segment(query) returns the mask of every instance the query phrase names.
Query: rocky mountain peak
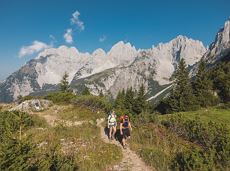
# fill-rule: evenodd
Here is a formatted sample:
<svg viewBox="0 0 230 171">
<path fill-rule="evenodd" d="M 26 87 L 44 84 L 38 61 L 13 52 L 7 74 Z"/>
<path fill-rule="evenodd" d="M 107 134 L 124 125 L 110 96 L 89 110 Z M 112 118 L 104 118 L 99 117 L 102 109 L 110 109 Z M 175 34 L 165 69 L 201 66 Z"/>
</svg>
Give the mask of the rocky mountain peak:
<svg viewBox="0 0 230 171">
<path fill-rule="evenodd" d="M 95 50 L 92 54 L 94 56 L 102 56 L 106 55 L 106 53 L 103 49 L 99 48 Z"/>
<path fill-rule="evenodd" d="M 230 17 L 225 23 L 223 28 L 219 30 L 219 32 L 217 33 L 215 42 L 219 44 L 225 45 L 229 44 L 230 40 Z"/>
<path fill-rule="evenodd" d="M 121 65 L 119 64 L 126 65 L 127 65 L 131 63 L 135 58 L 138 54 L 138 52 L 134 46 L 133 46 L 129 43 L 125 43 L 122 41 L 120 41 L 114 45 L 110 50 L 108 53 L 108 55 L 111 59 L 111 62 L 115 64 L 116 65 Z"/>
<path fill-rule="evenodd" d="M 225 52 L 230 50 L 230 17 L 225 23 L 223 27 L 223 28 L 220 29 L 215 38 L 215 41 L 210 45 L 208 50 L 206 54 L 205 53 L 204 58 L 208 60 L 208 61 L 212 63 L 216 61 L 222 57 Z"/>
<path fill-rule="evenodd" d="M 108 54 L 113 55 L 115 55 L 122 52 L 128 52 L 132 53 L 133 52 L 137 52 L 136 48 L 129 43 L 130 42 L 126 43 L 122 42 L 124 41 L 120 41 L 118 42 L 114 45 L 112 47 L 108 53 Z"/>
</svg>

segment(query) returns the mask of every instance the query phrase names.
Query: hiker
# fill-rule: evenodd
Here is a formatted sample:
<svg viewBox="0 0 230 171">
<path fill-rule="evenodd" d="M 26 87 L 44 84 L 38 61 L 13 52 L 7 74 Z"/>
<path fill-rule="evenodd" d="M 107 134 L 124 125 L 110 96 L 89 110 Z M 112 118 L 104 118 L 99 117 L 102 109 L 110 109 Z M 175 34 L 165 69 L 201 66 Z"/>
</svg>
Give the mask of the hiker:
<svg viewBox="0 0 230 171">
<path fill-rule="evenodd" d="M 116 131 L 117 124 L 115 111 L 111 111 L 113 112 L 109 115 L 108 120 L 109 135 L 109 139 L 112 140 L 113 140 L 115 135 Z"/>
<path fill-rule="evenodd" d="M 130 138 L 130 131 L 132 131 L 132 127 L 130 122 L 129 117 L 126 113 L 125 115 L 120 117 L 120 122 L 121 120 L 120 125 L 120 133 L 122 136 L 122 142 L 123 148 L 125 148 L 126 150 L 127 144 L 127 138 Z"/>
</svg>

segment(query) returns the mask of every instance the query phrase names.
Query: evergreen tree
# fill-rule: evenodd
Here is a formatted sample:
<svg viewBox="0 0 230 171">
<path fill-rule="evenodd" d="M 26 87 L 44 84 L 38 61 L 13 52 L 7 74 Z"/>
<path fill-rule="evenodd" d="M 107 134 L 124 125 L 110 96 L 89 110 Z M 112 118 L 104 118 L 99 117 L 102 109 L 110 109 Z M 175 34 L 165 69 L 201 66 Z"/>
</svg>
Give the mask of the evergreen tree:
<svg viewBox="0 0 230 171">
<path fill-rule="evenodd" d="M 124 101 L 125 99 L 126 94 L 125 89 L 122 89 L 121 93 L 123 97 Z"/>
<path fill-rule="evenodd" d="M 204 60 L 201 60 L 199 66 L 197 74 L 193 83 L 193 85 L 194 95 L 196 96 L 196 100 L 198 104 L 202 107 L 205 107 L 213 105 L 216 101 L 217 103 L 217 99 L 213 94 L 212 86 L 212 82 L 209 78 L 208 71 L 206 67 L 206 64 Z"/>
<path fill-rule="evenodd" d="M 133 87 L 131 87 L 127 89 L 125 97 L 125 103 L 124 101 L 125 106 L 129 113 L 133 113 L 133 109 L 132 111 L 134 103 L 134 92 L 132 88 Z"/>
<path fill-rule="evenodd" d="M 104 95 L 102 91 L 103 90 L 100 90 L 99 97 L 104 97 Z"/>
<path fill-rule="evenodd" d="M 211 72 L 211 78 L 213 81 L 214 85 L 214 89 L 218 90 L 218 94 L 223 102 L 229 102 L 230 100 L 230 61 L 221 61 L 216 67 L 212 68 L 210 72 Z M 230 52 L 227 57 L 230 59 Z"/>
<path fill-rule="evenodd" d="M 69 75 L 65 72 L 65 73 L 62 78 L 60 85 L 60 91 L 63 92 L 70 92 L 70 88 L 68 80 Z"/>
<path fill-rule="evenodd" d="M 187 67 L 186 69 L 186 64 L 184 59 L 182 58 L 180 62 L 179 61 L 179 65 L 172 77 L 173 81 L 174 80 L 173 84 L 173 88 L 171 92 L 170 91 L 170 95 L 168 98 L 166 103 L 170 110 L 174 112 L 181 111 L 186 111 L 194 109 L 195 105 L 196 107 L 195 101 L 195 97 L 193 94 L 191 82 L 189 77 L 189 73 Z"/>
<path fill-rule="evenodd" d="M 33 165 L 34 164 L 28 161 L 31 160 L 32 156 L 32 150 L 36 148 L 34 145 L 34 147 L 28 142 L 30 141 L 23 141 L 15 139 L 10 139 L 6 142 L 8 143 L 1 144 L 0 149 L 0 170 L 16 170 L 20 171 L 27 170 L 32 170 Z"/>
<path fill-rule="evenodd" d="M 17 102 L 20 104 L 23 100 L 23 96 L 21 95 L 20 94 L 17 98 Z"/>
<path fill-rule="evenodd" d="M 115 107 L 118 109 L 124 110 L 125 108 L 125 93 L 124 89 L 121 91 L 119 91 L 117 96 L 115 100 Z"/>
<path fill-rule="evenodd" d="M 82 95 L 90 95 L 90 92 L 88 87 L 85 87 L 84 91 L 83 89 Z"/>
<path fill-rule="evenodd" d="M 144 111 L 146 110 L 147 106 L 147 104 L 145 94 L 145 88 L 143 84 L 142 84 L 137 94 L 137 96 L 134 103 L 133 108 L 133 112 L 137 114 L 139 114 Z"/>
</svg>

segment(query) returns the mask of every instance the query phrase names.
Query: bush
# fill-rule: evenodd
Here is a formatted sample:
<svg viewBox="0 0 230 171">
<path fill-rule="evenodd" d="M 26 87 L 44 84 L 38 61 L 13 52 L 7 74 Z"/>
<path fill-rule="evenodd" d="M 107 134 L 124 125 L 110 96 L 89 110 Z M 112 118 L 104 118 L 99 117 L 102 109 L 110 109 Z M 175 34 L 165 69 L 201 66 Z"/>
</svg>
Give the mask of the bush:
<svg viewBox="0 0 230 171">
<path fill-rule="evenodd" d="M 78 167 L 75 161 L 76 156 L 73 154 L 64 154 L 62 150 L 61 149 L 60 143 L 54 142 L 53 142 L 49 144 L 48 145 L 44 150 L 44 148 L 38 149 L 37 147 L 36 152 L 37 153 L 32 152 L 34 153 L 32 164 L 33 162 L 33 170 L 52 170 L 56 171 L 57 170 L 64 171 L 68 170 L 69 171 L 73 171 L 78 170 Z"/>
<path fill-rule="evenodd" d="M 33 166 L 28 163 L 27 162 L 31 156 L 31 154 L 30 153 L 32 148 L 33 148 L 31 144 L 27 142 L 21 141 L 15 139 L 11 139 L 6 142 L 8 143 L 1 144 L 0 157 L 0 170 L 16 170 L 20 171 L 25 170 L 31 170 L 29 169 Z"/>
<path fill-rule="evenodd" d="M 156 123 L 157 119 L 155 114 L 143 113 L 142 113 L 138 115 L 134 115 L 132 118 L 133 124 L 134 126 L 138 126 L 144 124 L 152 123 Z"/>
<path fill-rule="evenodd" d="M 103 97 L 88 95 L 84 96 L 79 96 L 75 99 L 73 100 L 74 104 L 79 105 L 84 105 L 91 108 L 100 109 L 106 111 L 104 112 L 108 112 L 111 111 L 112 107 L 112 105 L 106 97 Z"/>
<path fill-rule="evenodd" d="M 178 153 L 174 159 L 172 160 L 171 169 L 172 170 L 178 170 L 182 171 L 187 170 L 198 170 L 203 171 L 208 170 L 212 170 L 214 169 L 214 165 L 213 161 L 210 156 L 205 154 L 203 151 L 196 148 L 195 148 L 190 151 L 182 152 Z"/>
<path fill-rule="evenodd" d="M 16 170 L 20 171 L 27 170 L 61 170 L 63 171 L 68 170 L 72 171 L 78 169 L 77 165 L 74 163 L 74 159 L 73 156 L 67 156 L 62 153 L 59 145 L 55 143 L 53 143 L 45 149 L 44 148 L 40 148 L 35 144 L 31 143 L 31 139 L 22 139 L 24 140 L 11 139 L 6 143 L 1 145 L 0 156 L 0 170 Z"/>
<path fill-rule="evenodd" d="M 30 115 L 24 112 L 16 111 L 4 111 L 0 112 L 0 142 L 1 142 L 6 139 L 4 138 L 9 138 L 16 135 L 14 134 L 17 133 L 18 130 L 19 132 L 20 126 L 22 130 L 26 129 L 34 125 L 34 121 L 32 119 Z"/>
<path fill-rule="evenodd" d="M 230 102 L 225 103 L 221 104 L 216 108 L 223 109 L 230 109 Z"/>
<path fill-rule="evenodd" d="M 58 92 L 56 93 L 51 93 L 46 96 L 45 99 L 53 101 L 55 103 L 69 103 L 74 99 L 76 98 L 76 95 L 72 94 L 74 93 L 68 92 Z"/>
<path fill-rule="evenodd" d="M 230 160 L 230 139 L 228 130 L 225 125 L 212 122 L 207 123 L 201 122 L 199 118 L 193 119 L 185 119 L 181 115 L 177 115 L 167 121 L 162 123 L 172 131 L 176 133 L 180 136 L 190 141 L 195 143 L 201 147 L 203 151 L 191 151 L 187 153 L 183 154 L 178 154 L 176 161 L 179 166 L 183 166 L 182 169 L 189 170 L 193 170 L 194 168 L 203 170 L 202 169 L 207 162 L 206 160 L 201 160 L 201 158 L 206 158 L 204 157 L 209 156 L 209 160 L 214 161 L 214 166 L 218 168 L 228 168 Z M 197 161 L 198 163 L 194 162 Z"/>
<path fill-rule="evenodd" d="M 170 163 L 169 157 L 162 151 L 156 148 L 144 148 L 139 151 L 140 156 L 148 163 L 146 164 L 148 164 L 152 166 L 158 170 L 169 170 L 168 165 L 169 167 L 169 161 Z"/>
</svg>

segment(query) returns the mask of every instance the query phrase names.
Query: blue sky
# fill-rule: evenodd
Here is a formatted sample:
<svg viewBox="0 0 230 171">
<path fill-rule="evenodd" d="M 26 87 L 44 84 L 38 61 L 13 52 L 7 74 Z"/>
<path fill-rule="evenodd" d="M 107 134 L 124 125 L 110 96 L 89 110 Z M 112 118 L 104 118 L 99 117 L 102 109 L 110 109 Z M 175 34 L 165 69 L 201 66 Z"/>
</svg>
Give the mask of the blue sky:
<svg viewBox="0 0 230 171">
<path fill-rule="evenodd" d="M 230 15 L 230 0 L 19 0 L 0 0 L 0 80 L 4 79 L 23 65 L 27 61 L 35 57 L 34 51 L 28 52 L 28 47 L 34 42 L 34 48 L 41 49 L 51 45 L 57 47 L 61 45 L 74 46 L 82 52 L 90 52 L 100 47 L 107 51 L 110 49 L 113 44 L 120 40 L 127 41 L 134 45 L 137 48 L 149 48 L 161 42 L 167 42 L 180 34 L 195 39 L 201 40 L 205 45 L 209 45 L 214 39 L 216 33 L 223 25 Z M 67 31 L 67 29 L 71 29 L 65 40 L 63 36 Z M 79 12 L 74 17 L 73 13 L 77 11 Z M 19 53 L 23 46 L 25 49 Z"/>
</svg>

